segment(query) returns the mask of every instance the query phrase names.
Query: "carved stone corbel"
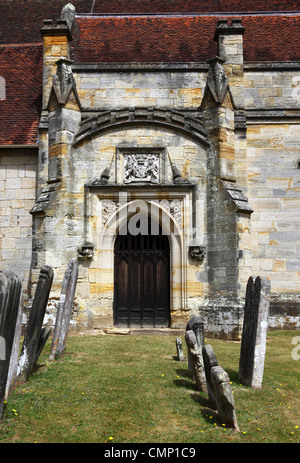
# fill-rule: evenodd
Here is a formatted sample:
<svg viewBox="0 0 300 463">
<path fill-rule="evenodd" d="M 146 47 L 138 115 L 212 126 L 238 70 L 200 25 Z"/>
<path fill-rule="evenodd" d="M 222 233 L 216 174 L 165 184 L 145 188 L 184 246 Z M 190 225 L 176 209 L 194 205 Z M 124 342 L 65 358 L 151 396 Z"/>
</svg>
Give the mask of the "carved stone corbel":
<svg viewBox="0 0 300 463">
<path fill-rule="evenodd" d="M 203 260 L 206 254 L 206 248 L 203 246 L 198 245 L 194 246 L 189 246 L 189 254 L 191 258 L 196 259 L 200 261 Z"/>
<path fill-rule="evenodd" d="M 95 246 L 93 243 L 89 242 L 85 242 L 83 245 L 78 248 L 78 257 L 82 259 L 92 259 L 94 255 L 94 250 Z"/>
</svg>

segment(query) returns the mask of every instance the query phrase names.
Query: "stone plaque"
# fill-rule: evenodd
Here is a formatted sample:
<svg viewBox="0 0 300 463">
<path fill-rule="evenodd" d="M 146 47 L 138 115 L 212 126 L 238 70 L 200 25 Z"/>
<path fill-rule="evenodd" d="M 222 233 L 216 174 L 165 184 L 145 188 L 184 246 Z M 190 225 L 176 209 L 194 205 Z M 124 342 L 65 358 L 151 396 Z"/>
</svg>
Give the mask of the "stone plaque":
<svg viewBox="0 0 300 463">
<path fill-rule="evenodd" d="M 124 183 L 146 182 L 155 183 L 159 183 L 159 154 L 155 153 L 132 153 L 123 155 L 124 163 Z"/>
</svg>

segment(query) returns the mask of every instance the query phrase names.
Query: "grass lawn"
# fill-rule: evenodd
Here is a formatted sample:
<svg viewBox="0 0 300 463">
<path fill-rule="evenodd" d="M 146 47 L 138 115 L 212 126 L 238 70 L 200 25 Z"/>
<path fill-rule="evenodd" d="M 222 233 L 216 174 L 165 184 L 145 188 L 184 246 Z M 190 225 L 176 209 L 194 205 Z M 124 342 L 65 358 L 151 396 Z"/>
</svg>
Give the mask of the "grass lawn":
<svg viewBox="0 0 300 463">
<path fill-rule="evenodd" d="M 17 386 L 9 398 L 0 425 L 0 443 L 178 443 L 300 443 L 300 360 L 292 359 L 292 339 L 300 333 L 294 331 L 276 331 L 268 333 L 263 389 L 255 390 L 241 385 L 238 379 L 240 343 L 206 338 L 206 343 L 212 345 L 220 365 L 228 372 L 232 385 L 240 433 L 224 427 L 218 422 L 216 412 L 211 409 L 206 394 L 197 390 L 194 381 L 188 377 L 185 340 L 181 337 L 186 360 L 179 362 L 176 356 L 175 335 L 120 335 L 76 336 L 68 338 L 66 353 L 58 361 L 48 362 L 50 343 L 46 345 L 37 367 L 26 384 Z"/>
</svg>

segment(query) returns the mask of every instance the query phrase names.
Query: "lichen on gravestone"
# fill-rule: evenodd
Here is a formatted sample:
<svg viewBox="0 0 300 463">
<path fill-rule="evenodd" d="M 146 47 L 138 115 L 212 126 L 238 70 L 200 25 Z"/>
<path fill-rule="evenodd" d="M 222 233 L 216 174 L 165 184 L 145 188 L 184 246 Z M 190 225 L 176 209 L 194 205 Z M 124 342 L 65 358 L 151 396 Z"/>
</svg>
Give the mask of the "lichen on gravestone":
<svg viewBox="0 0 300 463">
<path fill-rule="evenodd" d="M 187 330 L 185 334 L 185 338 L 188 350 L 190 354 L 191 366 L 193 377 L 199 390 L 207 392 L 206 380 L 202 356 L 202 351 L 198 345 L 195 334 L 192 330 Z"/>
<path fill-rule="evenodd" d="M 235 405 L 234 401 L 229 377 L 226 371 L 220 366 L 214 366 L 211 370 L 211 380 L 219 419 L 221 423 L 233 428 L 237 431 L 239 431 L 235 410 Z"/>
</svg>

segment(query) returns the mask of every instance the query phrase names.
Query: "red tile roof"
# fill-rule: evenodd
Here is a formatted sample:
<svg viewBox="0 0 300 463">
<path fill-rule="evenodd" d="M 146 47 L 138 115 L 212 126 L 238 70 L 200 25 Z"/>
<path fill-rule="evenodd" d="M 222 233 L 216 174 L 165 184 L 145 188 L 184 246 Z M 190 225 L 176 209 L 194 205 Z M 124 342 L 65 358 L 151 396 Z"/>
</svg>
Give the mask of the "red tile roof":
<svg viewBox="0 0 300 463">
<path fill-rule="evenodd" d="M 216 43 L 213 39 L 218 20 L 217 16 L 186 16 L 182 17 L 174 16 L 130 16 L 128 17 L 77 17 L 74 33 L 74 40 L 72 44 L 73 58 L 76 62 L 174 62 L 205 61 L 217 53 Z M 300 61 L 299 31 L 300 27 L 300 15 L 284 16 L 263 16 L 242 16 L 242 24 L 245 28 L 244 41 L 244 61 Z"/>
<path fill-rule="evenodd" d="M 214 17 L 203 21 L 203 18 L 167 17 L 159 17 L 93 18 L 76 18 L 75 38 L 72 44 L 74 61 L 79 62 L 173 62 L 204 61 L 210 56 L 216 54 L 216 44 L 213 40 L 214 33 L 217 22 Z"/>
<path fill-rule="evenodd" d="M 251 16 L 242 18 L 242 23 L 245 28 L 244 41 L 244 61 L 300 61 L 300 14 L 293 16 Z"/>
<path fill-rule="evenodd" d="M 42 46 L 31 44 L 29 45 L 7 46 L 0 46 L 0 76 L 4 77 L 6 86 L 6 99 L 0 101 L 0 145 L 30 145 L 37 144 L 38 134 L 39 115 L 41 106 L 42 72 Z"/>
<path fill-rule="evenodd" d="M 79 14 L 76 19 L 73 32 L 72 53 L 75 62 L 117 62 L 121 63 L 132 62 L 146 63 L 203 62 L 217 54 L 217 44 L 213 39 L 219 16 L 231 18 L 230 12 L 239 12 L 245 29 L 244 40 L 244 61 L 300 61 L 299 31 L 300 14 L 279 14 L 278 11 L 300 11 L 300 0 L 269 0 L 265 2 L 256 0 L 185 0 L 72 0 Z M 5 0 L 0 1 L 0 76 L 4 77 L 6 82 L 6 101 L 0 101 L 0 145 L 28 145 L 37 143 L 39 115 L 41 108 L 42 66 L 42 39 L 40 31 L 43 19 L 57 19 L 68 0 Z M 93 15 L 84 16 L 81 14 L 91 12 L 94 4 Z M 250 14 L 250 12 L 260 12 L 260 14 Z M 270 10 L 274 14 L 264 14 Z"/>
<path fill-rule="evenodd" d="M 226 13 L 267 12 L 300 11 L 300 7 L 299 0 L 269 0 L 265 1 L 257 0 L 138 0 L 70 0 L 75 7 L 78 14 L 87 14 L 92 12 L 95 14 L 110 14 L 165 13 Z M 59 18 L 63 7 L 69 0 L 0 0 L 0 43 L 23 43 L 36 42 L 41 40 L 40 29 L 42 27 L 44 19 L 55 19 Z"/>
<path fill-rule="evenodd" d="M 93 9 L 93 13 L 138 13 L 189 12 L 238 12 L 271 11 L 295 11 L 299 10 L 299 0 L 268 0 L 264 2 L 260 0 L 95 0 Z M 86 12 L 92 10 L 86 10 Z"/>
</svg>

